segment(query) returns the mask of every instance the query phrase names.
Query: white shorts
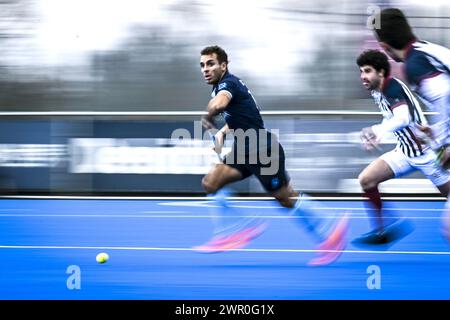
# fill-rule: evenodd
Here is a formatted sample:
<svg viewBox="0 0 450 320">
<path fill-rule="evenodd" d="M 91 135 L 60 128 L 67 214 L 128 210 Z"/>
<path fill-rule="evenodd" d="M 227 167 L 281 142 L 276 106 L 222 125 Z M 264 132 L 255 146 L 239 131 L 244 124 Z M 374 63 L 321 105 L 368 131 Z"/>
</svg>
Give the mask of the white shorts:
<svg viewBox="0 0 450 320">
<path fill-rule="evenodd" d="M 415 171 L 418 170 L 422 172 L 426 178 L 427 178 L 436 186 L 441 186 L 450 180 L 450 173 L 444 169 L 435 162 L 436 156 L 434 152 L 430 149 L 424 152 L 424 155 L 412 158 L 405 156 L 401 150 L 397 148 L 382 155 L 380 158 L 386 162 L 395 174 L 395 177 L 400 177 Z"/>
</svg>

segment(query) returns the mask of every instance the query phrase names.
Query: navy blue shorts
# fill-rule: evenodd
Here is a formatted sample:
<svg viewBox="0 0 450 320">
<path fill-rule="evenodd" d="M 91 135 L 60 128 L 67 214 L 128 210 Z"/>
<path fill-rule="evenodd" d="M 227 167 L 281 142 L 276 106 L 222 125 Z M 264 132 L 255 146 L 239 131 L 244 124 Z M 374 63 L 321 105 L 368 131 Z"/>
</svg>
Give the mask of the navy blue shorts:
<svg viewBox="0 0 450 320">
<path fill-rule="evenodd" d="M 252 175 L 255 175 L 267 192 L 272 193 L 287 185 L 290 179 L 285 168 L 285 154 L 281 144 L 277 143 L 276 145 L 269 149 L 264 150 L 262 154 L 253 153 L 249 154 L 243 154 L 239 157 L 235 147 L 233 147 L 231 152 L 224 158 L 223 163 L 237 169 L 242 175 L 244 179 Z"/>
</svg>

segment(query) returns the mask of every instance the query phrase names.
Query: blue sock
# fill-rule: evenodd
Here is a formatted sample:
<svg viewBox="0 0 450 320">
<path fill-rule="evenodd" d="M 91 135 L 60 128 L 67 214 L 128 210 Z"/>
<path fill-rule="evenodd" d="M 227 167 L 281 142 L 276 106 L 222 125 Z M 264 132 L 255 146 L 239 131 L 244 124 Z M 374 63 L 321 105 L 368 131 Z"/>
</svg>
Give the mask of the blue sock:
<svg viewBox="0 0 450 320">
<path fill-rule="evenodd" d="M 297 222 L 307 229 L 317 240 L 321 242 L 326 239 L 334 224 L 335 224 L 336 218 L 331 218 L 325 217 L 331 214 L 324 205 L 317 201 L 312 201 L 308 195 L 302 193 L 296 203 L 294 208 L 291 210 L 291 214 L 295 217 Z"/>
<path fill-rule="evenodd" d="M 224 188 L 213 194 L 207 196 L 213 201 L 211 201 L 214 206 L 210 211 L 212 218 L 213 226 L 214 230 L 213 231 L 214 235 L 228 235 L 241 229 L 244 224 L 245 220 L 240 210 L 237 209 L 230 206 L 230 203 L 228 199 L 232 194 L 228 189 Z"/>
</svg>

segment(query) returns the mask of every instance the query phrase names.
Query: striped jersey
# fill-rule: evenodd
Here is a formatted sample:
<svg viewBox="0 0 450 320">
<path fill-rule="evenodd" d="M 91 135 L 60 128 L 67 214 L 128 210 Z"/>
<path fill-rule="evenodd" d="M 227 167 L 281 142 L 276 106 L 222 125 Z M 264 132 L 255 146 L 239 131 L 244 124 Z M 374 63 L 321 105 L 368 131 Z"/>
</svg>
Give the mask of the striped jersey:
<svg viewBox="0 0 450 320">
<path fill-rule="evenodd" d="M 405 73 L 412 89 L 417 92 L 419 96 L 431 111 L 438 112 L 438 115 L 430 118 L 433 124 L 434 130 L 434 138 L 437 145 L 450 144 L 450 50 L 442 46 L 424 41 L 415 41 L 407 46 L 405 53 Z"/>
<path fill-rule="evenodd" d="M 420 144 L 417 137 L 419 134 L 419 130 L 416 126 L 416 124 L 424 125 L 428 124 L 426 120 L 419 103 L 407 86 L 401 81 L 395 78 L 388 77 L 385 81 L 381 92 L 373 89 L 371 93 L 382 114 L 384 119 L 391 119 L 394 115 L 393 110 L 397 107 L 403 104 L 407 105 L 409 109 L 410 123 L 405 127 L 394 132 L 393 132 L 397 140 L 397 147 L 408 157 L 414 157 L 422 155 L 429 147 Z"/>
<path fill-rule="evenodd" d="M 431 78 L 443 73 L 450 76 L 450 50 L 444 47 L 425 41 L 415 41 L 407 47 L 405 55 L 405 72 L 409 82 L 414 86 L 413 88 L 420 86 L 421 81 Z"/>
</svg>

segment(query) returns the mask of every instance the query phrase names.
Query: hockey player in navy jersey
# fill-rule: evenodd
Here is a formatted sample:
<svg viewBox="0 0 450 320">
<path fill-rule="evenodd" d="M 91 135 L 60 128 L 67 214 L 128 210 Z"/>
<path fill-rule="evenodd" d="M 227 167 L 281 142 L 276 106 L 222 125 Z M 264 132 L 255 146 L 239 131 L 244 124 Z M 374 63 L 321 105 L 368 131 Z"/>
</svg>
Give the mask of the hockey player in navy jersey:
<svg viewBox="0 0 450 320">
<path fill-rule="evenodd" d="M 286 171 L 284 150 L 278 141 L 276 136 L 266 129 L 257 104 L 251 93 L 243 81 L 228 71 L 228 57 L 225 51 L 219 46 L 208 46 L 201 51 L 200 68 L 205 82 L 212 86 L 212 97 L 207 106 L 206 114 L 202 118 L 203 125 L 207 130 L 216 129 L 214 120 L 217 115 L 222 114 L 226 123 L 215 135 L 215 146 L 217 153 L 222 148 L 225 135 L 232 132 L 234 142 L 230 152 L 221 163 L 214 165 L 208 174 L 203 178 L 202 183 L 204 190 L 210 195 L 216 195 L 220 200 L 223 215 L 230 214 L 229 208 L 220 195 L 220 190 L 231 182 L 239 181 L 253 175 L 257 178 L 268 193 L 272 196 L 285 208 L 285 212 L 291 214 L 312 233 L 319 244 L 319 251 L 317 256 L 311 261 L 309 265 L 326 265 L 336 260 L 345 248 L 345 238 L 348 222 L 348 218 L 345 214 L 336 219 L 321 219 L 312 208 L 311 202 L 293 190 Z M 218 252 L 243 247 L 252 239 L 261 234 L 264 226 L 249 220 L 244 223 L 219 229 L 210 241 L 196 248 L 202 252 Z"/>
</svg>

